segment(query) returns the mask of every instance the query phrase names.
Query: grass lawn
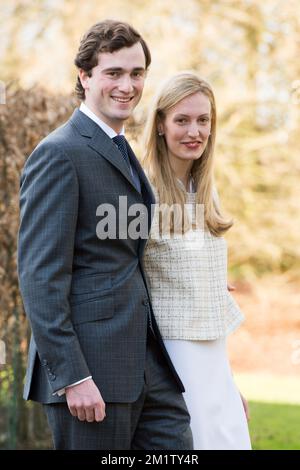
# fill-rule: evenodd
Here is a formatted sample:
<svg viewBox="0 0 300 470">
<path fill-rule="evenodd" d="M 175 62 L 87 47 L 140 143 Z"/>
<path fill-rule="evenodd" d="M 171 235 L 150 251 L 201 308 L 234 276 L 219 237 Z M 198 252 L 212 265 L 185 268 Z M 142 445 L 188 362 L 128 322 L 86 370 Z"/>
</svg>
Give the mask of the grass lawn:
<svg viewBox="0 0 300 470">
<path fill-rule="evenodd" d="M 291 377 L 285 376 L 274 375 L 263 373 L 252 373 L 248 374 L 235 374 L 235 380 L 239 389 L 249 401 L 251 419 L 249 424 L 252 443 L 254 449 L 261 450 L 293 450 L 300 449 L 300 378 L 296 376 Z"/>
<path fill-rule="evenodd" d="M 293 450 L 300 449 L 300 405 L 281 404 L 273 403 L 253 402 L 249 401 L 251 418 L 249 424 L 253 450 Z"/>
</svg>

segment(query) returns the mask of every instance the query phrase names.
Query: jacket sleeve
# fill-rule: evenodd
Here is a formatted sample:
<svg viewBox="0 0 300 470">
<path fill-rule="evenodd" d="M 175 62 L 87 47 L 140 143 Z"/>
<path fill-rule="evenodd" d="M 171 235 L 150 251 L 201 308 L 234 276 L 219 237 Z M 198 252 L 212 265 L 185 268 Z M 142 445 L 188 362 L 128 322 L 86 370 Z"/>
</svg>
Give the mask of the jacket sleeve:
<svg viewBox="0 0 300 470">
<path fill-rule="evenodd" d="M 73 163 L 62 151 L 51 143 L 41 143 L 29 158 L 25 166 L 21 179 L 20 202 L 20 226 L 18 244 L 18 265 L 19 283 L 25 310 L 30 322 L 41 363 L 44 367 L 53 392 L 91 375 L 72 324 L 70 316 L 69 294 L 71 285 L 74 245 L 78 210 L 79 188 L 76 172 Z"/>
</svg>

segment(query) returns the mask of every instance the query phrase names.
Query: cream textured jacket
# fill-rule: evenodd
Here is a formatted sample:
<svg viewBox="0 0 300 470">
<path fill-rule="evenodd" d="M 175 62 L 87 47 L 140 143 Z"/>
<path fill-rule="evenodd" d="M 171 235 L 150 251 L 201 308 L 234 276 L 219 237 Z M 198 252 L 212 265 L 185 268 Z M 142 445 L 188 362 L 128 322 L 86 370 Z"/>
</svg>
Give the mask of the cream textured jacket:
<svg viewBox="0 0 300 470">
<path fill-rule="evenodd" d="M 244 318 L 237 304 L 227 289 L 227 245 L 224 238 L 214 236 L 207 230 L 189 231 L 184 238 L 168 238 L 159 236 L 158 211 L 156 206 L 149 239 L 144 254 L 144 266 L 151 288 L 151 294 L 154 313 L 164 339 L 207 340 L 215 339 L 227 335 L 238 327 Z M 189 192 L 187 198 L 193 220 L 195 215 L 195 193 Z M 158 193 L 153 187 L 157 203 L 159 204 Z"/>
</svg>

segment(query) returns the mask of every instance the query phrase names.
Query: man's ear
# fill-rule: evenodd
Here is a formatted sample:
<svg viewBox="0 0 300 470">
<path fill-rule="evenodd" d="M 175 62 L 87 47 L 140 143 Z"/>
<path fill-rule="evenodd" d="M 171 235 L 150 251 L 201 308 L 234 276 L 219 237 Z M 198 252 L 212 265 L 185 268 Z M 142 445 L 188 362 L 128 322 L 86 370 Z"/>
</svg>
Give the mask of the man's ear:
<svg viewBox="0 0 300 470">
<path fill-rule="evenodd" d="M 89 80 L 90 76 L 89 72 L 86 71 L 82 69 L 79 69 L 78 75 L 83 88 L 86 90 L 89 89 Z"/>
</svg>

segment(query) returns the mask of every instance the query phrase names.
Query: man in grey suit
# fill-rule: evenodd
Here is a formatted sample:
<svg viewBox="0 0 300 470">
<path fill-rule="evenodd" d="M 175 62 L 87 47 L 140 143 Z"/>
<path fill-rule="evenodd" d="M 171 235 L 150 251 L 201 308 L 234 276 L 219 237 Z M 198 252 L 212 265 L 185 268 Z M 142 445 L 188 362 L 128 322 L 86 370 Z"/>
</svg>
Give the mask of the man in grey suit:
<svg viewBox="0 0 300 470">
<path fill-rule="evenodd" d="M 54 448 L 62 449 L 192 449 L 192 440 L 188 414 L 182 394 L 184 390 L 165 349 L 152 311 L 142 260 L 146 238 L 124 236 L 124 223 L 127 230 L 132 220 L 119 205 L 120 196 L 125 197 L 129 208 L 142 203 L 146 209 L 143 215 L 150 226 L 153 195 L 143 171 L 123 134 L 123 125 L 141 98 L 146 72 L 151 60 L 147 44 L 129 24 L 112 21 L 104 21 L 93 26 L 83 37 L 75 61 L 78 71 L 76 90 L 82 101 L 80 108 L 75 110 L 69 121 L 46 137 L 28 158 L 22 175 L 20 200 L 21 214 L 18 261 L 20 287 L 25 308 L 32 330 L 24 397 L 43 403 L 53 435 Z M 99 236 L 99 225 L 105 213 L 102 208 L 112 207 L 122 226 L 117 228 L 114 236 Z"/>
</svg>

